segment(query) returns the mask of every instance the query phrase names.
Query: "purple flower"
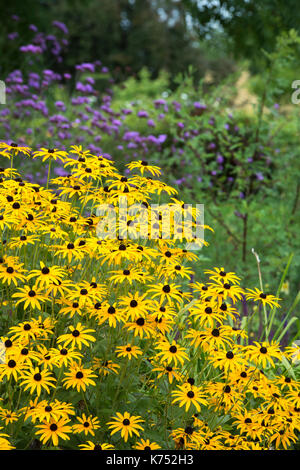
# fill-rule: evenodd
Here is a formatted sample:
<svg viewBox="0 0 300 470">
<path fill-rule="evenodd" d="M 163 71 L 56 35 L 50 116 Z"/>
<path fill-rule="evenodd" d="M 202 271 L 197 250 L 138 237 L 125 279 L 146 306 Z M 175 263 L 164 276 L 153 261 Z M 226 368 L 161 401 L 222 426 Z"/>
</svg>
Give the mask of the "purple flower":
<svg viewBox="0 0 300 470">
<path fill-rule="evenodd" d="M 39 46 L 37 46 L 30 44 L 29 45 L 23 46 L 20 47 L 20 51 L 25 53 L 30 52 L 34 54 L 38 54 L 42 53 L 42 48 Z"/>
<path fill-rule="evenodd" d="M 11 32 L 13 33 L 9 33 L 7 36 L 9 40 L 13 40 L 17 38 L 19 35 L 19 33 L 17 32 Z"/>
<path fill-rule="evenodd" d="M 262 173 L 261 172 L 257 172 L 256 175 L 256 179 L 260 181 L 263 181 L 264 179 L 264 177 Z"/>
<path fill-rule="evenodd" d="M 172 102 L 172 103 L 174 107 L 174 108 L 176 111 L 180 111 L 181 107 L 181 104 L 179 102 L 175 101 Z"/>
<path fill-rule="evenodd" d="M 216 148 L 216 144 L 213 142 L 212 142 L 208 145 L 208 149 L 210 150 L 214 150 Z"/>
<path fill-rule="evenodd" d="M 94 73 L 95 69 L 95 65 L 91 63 L 83 63 L 79 65 L 76 65 L 76 70 L 78 70 L 82 72 L 87 71 Z"/>
<path fill-rule="evenodd" d="M 138 111 L 137 115 L 138 117 L 147 118 L 149 116 L 148 112 L 144 110 L 139 110 L 141 111 Z"/>
<path fill-rule="evenodd" d="M 156 99 L 154 102 L 155 107 L 157 108 L 162 105 L 165 105 L 166 103 L 166 101 L 165 100 L 161 98 L 162 99 Z"/>
<path fill-rule="evenodd" d="M 207 108 L 206 105 L 202 104 L 204 103 L 199 102 L 195 102 L 193 103 L 195 108 L 198 109 L 203 109 L 203 110 Z"/>
<path fill-rule="evenodd" d="M 62 111 L 65 111 L 66 109 L 65 103 L 62 101 L 56 101 L 55 104 L 56 107 Z"/>
<path fill-rule="evenodd" d="M 221 164 L 224 162 L 224 157 L 220 154 L 218 154 L 217 157 L 217 161 L 220 165 Z"/>
<path fill-rule="evenodd" d="M 54 21 L 53 20 L 52 25 L 62 31 L 64 34 L 68 34 L 68 30 L 67 26 L 63 23 L 59 21 Z"/>
</svg>

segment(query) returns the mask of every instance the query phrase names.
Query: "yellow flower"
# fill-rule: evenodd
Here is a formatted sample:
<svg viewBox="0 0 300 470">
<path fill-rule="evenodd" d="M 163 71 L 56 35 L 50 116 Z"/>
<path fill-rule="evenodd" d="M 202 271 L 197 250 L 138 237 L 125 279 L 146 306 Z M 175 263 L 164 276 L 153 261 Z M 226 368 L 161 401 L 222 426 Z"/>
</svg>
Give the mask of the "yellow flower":
<svg viewBox="0 0 300 470">
<path fill-rule="evenodd" d="M 73 349 L 75 346 L 82 350 L 82 345 L 89 346 L 89 342 L 94 342 L 96 341 L 95 337 L 90 334 L 96 331 L 93 329 L 85 329 L 81 323 L 77 323 L 77 326 L 75 327 L 72 325 L 68 326 L 71 333 L 64 334 L 59 336 L 56 343 L 63 343 L 64 347 L 70 345 Z"/>
<path fill-rule="evenodd" d="M 171 404 L 179 402 L 179 406 L 181 407 L 185 406 L 185 410 L 188 411 L 191 405 L 194 405 L 198 413 L 201 409 L 200 404 L 206 405 L 208 401 L 204 398 L 205 394 L 199 389 L 201 388 L 192 385 L 185 384 L 178 386 L 177 390 L 172 392 L 172 396 L 176 398 L 172 402 Z"/>
<path fill-rule="evenodd" d="M 109 429 L 112 429 L 111 434 L 112 435 L 120 431 L 121 435 L 125 442 L 127 442 L 128 438 L 135 434 L 139 437 L 139 430 L 143 430 L 143 427 L 138 424 L 145 421 L 139 416 L 131 416 L 127 411 L 123 414 L 117 412 L 115 417 L 112 418 L 113 421 L 107 422 Z"/>
<path fill-rule="evenodd" d="M 51 376 L 49 370 L 45 369 L 41 371 L 38 367 L 34 368 L 30 367 L 28 371 L 23 371 L 21 378 L 21 386 L 25 386 L 24 389 L 25 391 L 29 389 L 31 394 L 35 393 L 39 396 L 41 394 L 42 388 L 46 390 L 49 395 L 50 393 L 50 387 L 56 387 L 52 382 L 56 382 L 55 378 Z"/>
<path fill-rule="evenodd" d="M 97 417 L 88 416 L 88 418 L 83 412 L 82 417 L 77 417 L 79 424 L 75 424 L 72 428 L 74 433 L 80 433 L 84 432 L 85 435 L 91 434 L 93 437 L 95 434 L 95 430 L 99 428 L 100 428 L 99 423 L 99 421 Z"/>
<path fill-rule="evenodd" d="M 64 385 L 67 389 L 71 388 L 75 388 L 78 392 L 81 390 L 85 391 L 87 386 L 94 385 L 95 387 L 96 383 L 92 379 L 96 377 L 96 376 L 91 369 L 87 369 L 80 365 L 73 362 L 70 367 L 70 372 L 65 373 L 65 377 L 63 380 Z"/>
<path fill-rule="evenodd" d="M 59 421 L 52 420 L 43 424 L 40 424 L 36 426 L 38 429 L 35 434 L 40 436 L 42 443 L 44 444 L 51 440 L 54 446 L 58 446 L 59 438 L 63 440 L 70 440 L 69 434 L 72 432 L 72 428 L 68 424 L 71 420 L 62 417 Z"/>
<path fill-rule="evenodd" d="M 143 440 L 145 439 L 141 439 L 141 441 L 136 443 L 135 446 L 133 446 L 134 449 L 141 450 L 154 450 L 161 449 L 161 447 L 155 442 L 150 442 L 150 440 L 149 439 Z"/>
<path fill-rule="evenodd" d="M 45 149 L 47 148 L 42 148 L 37 151 L 33 153 L 32 158 L 42 157 L 43 162 L 47 160 L 47 159 L 56 160 L 58 159 L 64 162 L 67 156 L 67 152 L 63 151 L 53 148 Z"/>
<path fill-rule="evenodd" d="M 132 344 L 129 343 L 123 346 L 116 347 L 117 357 L 126 357 L 130 360 L 133 358 L 131 357 L 137 358 L 138 356 L 143 354 L 142 350 L 137 346 L 132 345 Z"/>
</svg>

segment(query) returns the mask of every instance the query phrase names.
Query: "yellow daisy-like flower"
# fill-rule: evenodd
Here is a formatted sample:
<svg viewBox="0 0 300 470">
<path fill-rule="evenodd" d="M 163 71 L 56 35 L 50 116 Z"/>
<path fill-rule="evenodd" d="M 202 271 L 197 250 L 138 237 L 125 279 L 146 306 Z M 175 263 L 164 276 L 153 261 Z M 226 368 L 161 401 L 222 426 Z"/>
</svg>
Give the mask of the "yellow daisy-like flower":
<svg viewBox="0 0 300 470">
<path fill-rule="evenodd" d="M 44 303 L 47 299 L 48 298 L 44 295 L 42 290 L 36 286 L 30 287 L 32 286 L 26 285 L 25 287 L 21 288 L 19 288 L 17 293 L 12 294 L 13 299 L 14 298 L 18 298 L 20 299 L 16 302 L 16 306 L 23 302 L 24 302 L 24 306 L 23 308 L 25 309 L 30 306 L 34 309 L 36 308 L 40 310 L 41 310 L 41 304 L 40 302 Z"/>
<path fill-rule="evenodd" d="M 42 157 L 43 162 L 47 160 L 47 159 L 56 160 L 58 159 L 64 162 L 67 156 L 67 152 L 63 151 L 53 148 L 45 149 L 47 148 L 42 148 L 37 151 L 33 153 L 32 158 Z"/>
<path fill-rule="evenodd" d="M 49 395 L 50 393 L 50 387 L 56 387 L 52 382 L 56 382 L 55 378 L 51 376 L 50 371 L 46 369 L 40 371 L 38 367 L 34 368 L 31 367 L 28 371 L 24 371 L 21 376 L 21 381 L 20 385 L 24 387 L 25 392 L 28 388 L 31 394 L 36 393 L 39 397 L 43 389 L 45 389 Z"/>
<path fill-rule="evenodd" d="M 143 450 L 147 451 L 148 450 L 152 450 L 161 449 L 161 447 L 155 442 L 150 442 L 150 440 L 149 439 L 143 440 L 145 439 L 141 439 L 141 440 L 137 442 L 133 448 L 139 450 Z"/>
<path fill-rule="evenodd" d="M 0 450 L 10 450 L 15 449 L 15 447 L 11 445 L 7 438 L 8 437 L 9 437 L 8 435 L 4 433 L 0 433 Z M 0 427 L 0 431 L 2 428 L 3 427 Z"/>
<path fill-rule="evenodd" d="M 57 446 L 59 442 L 59 437 L 63 440 L 70 440 L 68 434 L 72 433 L 72 428 L 67 424 L 71 421 L 65 418 L 61 418 L 61 419 L 57 421 L 53 420 L 36 426 L 38 429 L 35 434 L 40 436 L 42 443 L 44 444 L 51 440 L 54 446 Z"/>
<path fill-rule="evenodd" d="M 255 301 L 260 302 L 264 305 L 267 305 L 272 308 L 276 307 L 279 308 L 280 306 L 278 302 L 281 299 L 274 296 L 270 294 L 267 294 L 256 288 L 254 290 L 248 289 L 246 290 L 249 291 L 245 293 L 246 299 Z"/>
<path fill-rule="evenodd" d="M 177 365 L 179 361 L 179 363 L 183 364 L 185 360 L 188 360 L 188 357 L 186 353 L 186 349 L 177 344 L 175 340 L 173 340 L 171 344 L 167 341 L 159 341 L 157 344 L 156 348 L 161 350 L 158 354 L 157 352 L 157 357 L 161 359 L 162 361 L 166 361 L 169 364 L 173 362 Z"/>
<path fill-rule="evenodd" d="M 132 344 L 129 343 L 123 346 L 116 347 L 117 357 L 126 357 L 130 360 L 133 358 L 131 357 L 137 358 L 138 356 L 143 354 L 142 350 L 137 346 L 132 345 Z"/>
<path fill-rule="evenodd" d="M 158 376 L 157 374 L 157 379 L 161 379 L 160 378 L 165 376 L 167 377 L 170 384 L 172 384 L 174 379 L 179 382 L 182 381 L 182 374 L 180 373 L 180 369 L 170 365 L 166 363 L 167 364 L 159 365 L 155 365 L 155 367 L 151 370 L 154 372 L 159 372 Z"/>
<path fill-rule="evenodd" d="M 85 391 L 87 387 L 91 385 L 94 386 L 97 384 L 92 379 L 97 377 L 91 369 L 85 368 L 79 364 L 73 363 L 70 367 L 70 372 L 65 373 L 65 377 L 63 380 L 64 385 L 67 389 L 71 388 L 75 388 L 78 392 L 81 390 Z"/>
<path fill-rule="evenodd" d="M 258 365 L 262 365 L 265 368 L 269 362 L 273 367 L 275 366 L 273 358 L 281 359 L 283 355 L 279 348 L 279 344 L 274 341 L 270 343 L 264 342 L 262 343 L 254 342 L 254 344 L 247 347 L 244 352 L 246 357 L 251 361 Z"/>
<path fill-rule="evenodd" d="M 126 165 L 130 170 L 137 169 L 140 171 L 141 175 L 143 175 L 145 171 L 151 172 L 150 173 L 154 176 L 159 176 L 161 173 L 161 171 L 159 167 L 157 166 L 149 165 L 148 161 L 144 160 L 139 160 L 130 163 Z"/>
<path fill-rule="evenodd" d="M 103 375 L 106 376 L 112 373 L 118 374 L 120 367 L 119 365 L 115 363 L 110 360 L 102 360 L 99 358 L 94 357 L 96 358 L 93 358 L 93 369 L 98 372 L 99 375 Z"/>
<path fill-rule="evenodd" d="M 7 144 L 3 142 L 0 143 L 0 148 L 4 149 L 5 154 L 3 153 L 1 154 L 7 157 L 9 157 L 8 153 L 11 152 L 15 154 L 23 153 L 29 156 L 31 151 L 32 150 L 28 147 L 23 146 L 19 146 L 17 143 L 13 142 L 11 144 Z"/>
<path fill-rule="evenodd" d="M 89 342 L 95 342 L 96 340 L 94 336 L 90 335 L 90 333 L 94 333 L 96 331 L 93 329 L 85 329 L 80 322 L 75 328 L 73 325 L 68 326 L 71 333 L 64 334 L 59 336 L 56 343 L 62 343 L 66 346 L 70 345 L 71 348 L 77 347 L 82 350 L 82 345 L 89 346 Z"/>
<path fill-rule="evenodd" d="M 193 385 L 184 384 L 179 386 L 178 385 L 178 389 L 172 392 L 172 396 L 176 398 L 171 403 L 175 403 L 179 402 L 179 406 L 181 407 L 185 406 L 185 410 L 188 411 L 191 405 L 194 405 L 198 413 L 201 409 L 200 404 L 206 405 L 209 402 L 204 398 L 205 394 L 200 390 L 200 388 Z"/>
<path fill-rule="evenodd" d="M 0 417 L 3 422 L 4 420 L 5 425 L 7 426 L 8 424 L 18 420 L 19 416 L 18 413 L 6 409 L 0 408 Z"/>
<path fill-rule="evenodd" d="M 93 437 L 95 434 L 95 430 L 99 428 L 100 428 L 99 421 L 97 417 L 88 416 L 88 418 L 83 412 L 82 417 L 77 417 L 77 419 L 79 423 L 74 425 L 73 426 L 72 428 L 74 433 L 80 433 L 84 432 L 85 435 L 91 434 Z"/>
<path fill-rule="evenodd" d="M 113 421 L 108 421 L 109 429 L 112 429 L 111 434 L 112 435 L 120 431 L 121 435 L 125 442 L 127 442 L 128 438 L 135 434 L 139 437 L 139 430 L 143 430 L 143 427 L 138 424 L 145 421 L 139 416 L 131 416 L 127 411 L 123 414 L 117 412 L 115 417 L 112 418 Z"/>
<path fill-rule="evenodd" d="M 91 441 L 87 441 L 87 443 L 85 444 L 80 444 L 79 447 L 81 450 L 92 451 L 90 450 L 97 451 L 106 450 L 110 450 L 114 449 L 114 446 L 110 444 L 106 443 L 94 443 Z"/>
</svg>

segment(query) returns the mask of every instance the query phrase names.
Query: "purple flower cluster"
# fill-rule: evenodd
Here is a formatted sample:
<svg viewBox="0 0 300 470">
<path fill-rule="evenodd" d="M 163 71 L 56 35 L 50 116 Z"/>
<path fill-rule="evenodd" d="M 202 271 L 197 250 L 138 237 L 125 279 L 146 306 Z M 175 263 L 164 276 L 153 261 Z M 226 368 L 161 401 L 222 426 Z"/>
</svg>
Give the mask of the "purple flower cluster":
<svg viewBox="0 0 300 470">
<path fill-rule="evenodd" d="M 20 47 L 21 51 L 28 56 L 30 67 L 25 70 L 15 70 L 6 77 L 7 93 L 7 106 L 0 109 L 0 122 L 6 134 L 1 137 L 9 142 L 19 135 L 19 141 L 36 147 L 50 145 L 64 150 L 73 144 L 82 145 L 96 154 L 110 159 L 113 154 L 120 164 L 133 159 L 148 159 L 167 169 L 166 176 L 174 184 L 227 192 L 234 189 L 241 171 L 254 192 L 268 180 L 268 169 L 272 168 L 272 156 L 264 153 L 264 147 L 244 158 L 233 146 L 245 148 L 252 136 L 239 127 L 232 114 L 217 112 L 205 97 L 200 100 L 195 90 L 185 94 L 185 98 L 175 92 L 167 99 L 158 97 L 149 105 L 139 108 L 138 101 L 116 109 L 114 102 L 115 83 L 109 71 L 99 60 L 92 63 L 86 62 L 76 65 L 74 71 L 63 70 L 62 51 L 66 52 L 68 27 L 60 22 L 55 20 L 52 24 L 57 34 L 46 35 L 38 31 L 34 25 L 29 25 L 33 35 L 31 43 Z M 56 58 L 62 72 L 58 73 L 50 68 L 41 69 L 40 55 L 50 53 Z M 239 187 L 237 198 L 245 198 L 249 192 L 247 188 Z M 105 77 L 106 89 L 100 92 L 98 79 Z M 56 166 L 54 174 L 63 175 L 65 170 Z M 10 34 L 9 41 L 19 37 L 17 32 Z"/>
</svg>

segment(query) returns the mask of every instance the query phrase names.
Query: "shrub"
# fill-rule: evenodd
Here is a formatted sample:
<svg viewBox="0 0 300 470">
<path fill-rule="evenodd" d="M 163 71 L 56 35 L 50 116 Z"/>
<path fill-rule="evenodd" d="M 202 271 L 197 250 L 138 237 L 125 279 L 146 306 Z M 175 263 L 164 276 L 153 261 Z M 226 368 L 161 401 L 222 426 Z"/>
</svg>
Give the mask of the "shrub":
<svg viewBox="0 0 300 470">
<path fill-rule="evenodd" d="M 1 448 L 25 448 L 32 447 L 98 449 L 247 449 L 291 448 L 296 443 L 299 430 L 299 388 L 297 360 L 300 354 L 298 345 L 282 349 L 278 341 L 269 341 L 268 322 L 272 316 L 272 310 L 279 307 L 279 299 L 259 288 L 245 290 L 236 274 L 217 267 L 207 271 L 208 281 L 194 279 L 188 262 L 197 258 L 197 253 L 186 248 L 191 239 L 174 232 L 171 238 L 148 238 L 139 233 L 138 214 L 126 221 L 118 206 L 119 196 L 126 197 L 129 205 L 142 202 L 143 209 L 149 209 L 151 203 L 159 201 L 186 211 L 173 188 L 161 181 L 159 168 L 143 160 L 128 165 L 130 173 L 126 176 L 118 172 L 112 161 L 73 145 L 68 152 L 52 148 L 32 152 L 30 148 L 2 144 L 1 153 L 12 164 L 2 172 L 0 188 L 2 239 L 0 273 L 2 301 L 1 330 L 5 359 L 0 365 L 1 395 L 0 419 L 6 428 L 0 439 Z M 69 174 L 46 181 L 46 188 L 26 180 L 12 167 L 15 160 L 26 155 L 45 160 L 60 159 Z M 99 226 L 106 218 L 95 209 L 102 204 L 116 212 L 119 237 L 99 236 Z M 262 335 L 249 342 L 247 334 L 253 303 L 262 306 L 265 319 Z M 250 311 L 242 327 L 240 313 L 247 302 Z M 134 229 L 140 238 L 122 237 Z M 198 215 L 193 211 L 193 226 Z M 161 234 L 160 220 L 157 228 Z"/>
</svg>

